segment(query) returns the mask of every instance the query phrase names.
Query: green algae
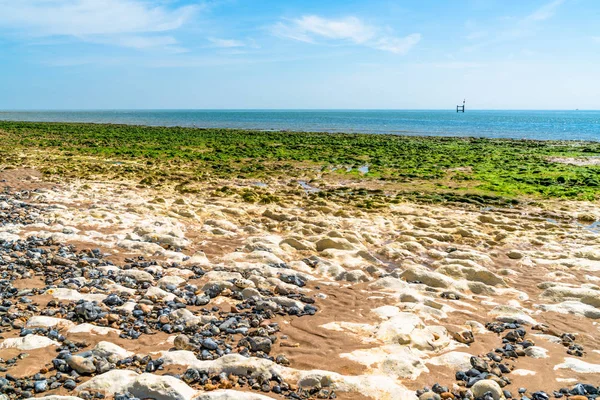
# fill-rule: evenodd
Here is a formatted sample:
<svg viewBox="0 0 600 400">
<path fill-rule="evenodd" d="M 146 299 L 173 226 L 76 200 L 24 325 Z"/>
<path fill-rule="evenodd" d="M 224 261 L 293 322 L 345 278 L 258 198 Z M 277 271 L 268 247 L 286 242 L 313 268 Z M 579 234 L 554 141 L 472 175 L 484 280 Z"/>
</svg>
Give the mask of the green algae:
<svg viewBox="0 0 600 400">
<path fill-rule="evenodd" d="M 320 179 L 324 181 L 350 181 L 368 185 L 373 182 L 393 186 L 402 198 L 419 199 L 423 201 L 459 201 L 486 204 L 490 202 L 522 197 L 592 200 L 600 194 L 600 165 L 574 165 L 558 162 L 554 158 L 600 157 L 600 143 L 590 142 L 514 140 L 475 138 L 423 137 L 383 135 L 245 131 L 241 130 L 61 123 L 0 122 L 0 163 L 6 166 L 35 166 L 48 175 L 88 179 L 135 179 L 143 186 L 159 186 L 174 182 L 182 193 L 194 192 L 194 182 L 202 182 L 208 179 Z M 351 194 L 345 193 L 343 198 L 362 197 L 358 204 L 374 209 L 399 197 L 375 193 Z M 253 189 L 242 192 L 223 192 L 222 195 L 240 195 L 244 201 L 270 203 L 280 199 Z M 360 172 L 357 167 L 369 165 L 368 173 Z"/>
</svg>

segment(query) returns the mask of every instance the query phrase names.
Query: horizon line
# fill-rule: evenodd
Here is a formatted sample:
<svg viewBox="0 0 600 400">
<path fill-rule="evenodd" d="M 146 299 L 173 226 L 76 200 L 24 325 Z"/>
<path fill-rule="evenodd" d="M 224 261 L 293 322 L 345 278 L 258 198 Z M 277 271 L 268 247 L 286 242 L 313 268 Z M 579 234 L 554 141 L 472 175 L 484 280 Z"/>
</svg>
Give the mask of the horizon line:
<svg viewBox="0 0 600 400">
<path fill-rule="evenodd" d="M 450 111 L 455 112 L 455 108 L 84 108 L 80 109 L 72 108 L 60 108 L 50 109 L 0 109 L 0 113 L 23 112 L 88 112 L 111 111 L 243 111 L 318 111 L 413 111 Z M 531 108 L 514 109 L 506 108 L 466 108 L 466 111 L 600 111 L 600 109 L 585 108 L 579 109 L 539 108 L 541 109 Z"/>
</svg>

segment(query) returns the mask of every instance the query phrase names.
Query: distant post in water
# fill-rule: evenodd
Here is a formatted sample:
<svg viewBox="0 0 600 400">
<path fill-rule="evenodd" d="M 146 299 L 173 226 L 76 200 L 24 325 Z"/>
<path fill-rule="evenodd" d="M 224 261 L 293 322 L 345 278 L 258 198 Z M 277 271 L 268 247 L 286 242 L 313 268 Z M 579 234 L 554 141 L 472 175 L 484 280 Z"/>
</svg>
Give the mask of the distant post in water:
<svg viewBox="0 0 600 400">
<path fill-rule="evenodd" d="M 465 106 L 466 100 L 467 99 L 463 100 L 463 104 L 462 106 L 458 105 L 457 106 L 456 111 L 457 109 L 457 113 L 462 111 L 464 114 L 465 110 Z"/>
</svg>

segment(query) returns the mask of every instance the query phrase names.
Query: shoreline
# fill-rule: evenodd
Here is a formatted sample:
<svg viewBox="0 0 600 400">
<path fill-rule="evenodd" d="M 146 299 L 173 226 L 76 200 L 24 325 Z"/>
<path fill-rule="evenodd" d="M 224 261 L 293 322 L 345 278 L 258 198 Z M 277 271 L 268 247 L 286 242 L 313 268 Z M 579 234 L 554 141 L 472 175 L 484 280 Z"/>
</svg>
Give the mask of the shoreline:
<svg viewBox="0 0 600 400">
<path fill-rule="evenodd" d="M 542 139 L 493 137 L 465 135 L 458 133 L 446 134 L 441 132 L 428 134 L 421 132 L 405 130 L 401 131 L 385 133 L 356 131 L 357 132 L 338 130 L 302 130 L 267 128 L 243 128 L 211 126 L 179 125 L 175 125 L 124 123 L 73 121 L 16 120 L 10 120 L 0 119 L 0 123 L 45 124 L 91 125 L 98 126 L 130 127 L 137 128 L 153 128 L 186 129 L 204 131 L 211 131 L 215 130 L 234 133 L 239 132 L 257 133 L 302 134 L 325 135 L 347 135 L 368 136 L 375 135 L 385 137 L 412 138 L 417 139 L 427 139 L 431 138 L 457 140 L 482 140 L 500 142 L 532 142 L 562 144 L 596 144 L 600 143 L 600 139 L 596 140 L 564 139 Z"/>
<path fill-rule="evenodd" d="M 68 121 L 83 123 L 118 123 L 132 125 L 172 127 L 203 127 L 207 129 L 217 129 L 225 127 L 229 129 L 310 132 L 384 134 L 419 136 L 476 137 L 546 140 L 561 140 L 567 137 L 571 140 L 586 140 L 598 142 L 600 138 L 595 117 L 600 112 L 592 110 L 585 112 L 562 110 L 474 110 L 460 116 L 452 110 L 74 110 L 32 111 L 4 112 L 3 119 L 56 122 Z"/>
</svg>

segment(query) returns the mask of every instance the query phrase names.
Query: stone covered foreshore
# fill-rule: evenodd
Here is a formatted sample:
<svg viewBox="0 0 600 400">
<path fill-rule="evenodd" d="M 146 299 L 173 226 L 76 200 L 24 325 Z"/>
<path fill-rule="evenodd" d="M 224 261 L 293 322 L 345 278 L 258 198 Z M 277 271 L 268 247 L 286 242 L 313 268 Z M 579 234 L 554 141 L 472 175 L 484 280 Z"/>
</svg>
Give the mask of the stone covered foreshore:
<svg viewBox="0 0 600 400">
<path fill-rule="evenodd" d="M 196 399 L 473 399 L 596 399 L 600 374 L 600 238 L 594 222 L 600 218 L 600 208 L 593 202 L 541 202 L 498 208 L 469 205 L 441 205 L 404 202 L 373 210 L 354 209 L 326 199 L 307 202 L 320 188 L 294 182 L 269 182 L 267 188 L 277 194 L 278 185 L 296 184 L 306 192 L 279 205 L 251 203 L 214 195 L 214 186 L 189 194 L 136 187 L 134 183 L 103 181 L 45 183 L 35 170 L 4 170 L 0 178 L 0 398 L 189 400 Z"/>
</svg>

